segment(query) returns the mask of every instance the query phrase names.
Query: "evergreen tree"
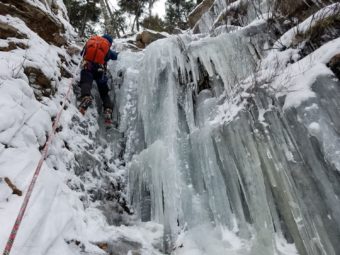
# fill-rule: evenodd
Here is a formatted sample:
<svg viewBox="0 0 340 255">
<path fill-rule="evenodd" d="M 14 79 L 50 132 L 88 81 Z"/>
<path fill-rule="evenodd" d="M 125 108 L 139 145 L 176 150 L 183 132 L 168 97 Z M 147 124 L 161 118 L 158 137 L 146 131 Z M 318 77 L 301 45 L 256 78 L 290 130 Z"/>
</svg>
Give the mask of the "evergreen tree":
<svg viewBox="0 0 340 255">
<path fill-rule="evenodd" d="M 188 24 L 188 16 L 190 12 L 191 12 L 195 5 L 194 1 L 192 0 L 168 0 L 166 4 L 166 15 L 165 19 L 166 19 L 167 30 L 171 33 L 173 29 L 177 27 L 181 29 L 186 29 L 189 27 Z"/>
<path fill-rule="evenodd" d="M 120 10 L 115 10 L 113 13 L 111 22 L 113 23 L 113 26 L 116 32 L 118 37 L 120 37 L 120 31 L 123 35 L 125 33 L 126 25 L 126 21 L 124 15 L 124 13 Z"/>
<path fill-rule="evenodd" d="M 96 4 L 100 1 L 98 0 L 64 0 L 65 5 L 67 9 L 70 20 L 70 23 L 75 27 L 78 32 L 80 36 L 84 36 L 86 30 L 90 31 L 93 29 L 86 26 L 89 21 L 95 22 L 99 22 L 99 17 L 101 13 L 100 8 Z"/>
<path fill-rule="evenodd" d="M 121 31 L 124 35 L 125 29 L 125 19 L 123 15 L 123 12 L 119 10 L 115 10 L 112 6 L 111 7 L 108 0 L 100 0 L 101 5 L 102 7 L 102 11 L 104 15 L 105 25 L 105 31 L 113 36 L 120 38 L 120 33 Z"/>
<path fill-rule="evenodd" d="M 135 19 L 133 23 L 132 30 L 133 32 L 136 24 L 137 30 L 138 31 L 139 31 L 140 25 L 140 18 L 142 14 L 144 11 L 145 5 L 150 1 L 148 0 L 119 0 L 119 2 L 118 3 L 121 9 L 121 11 L 126 12 L 135 16 Z"/>
<path fill-rule="evenodd" d="M 165 24 L 163 20 L 157 15 L 153 16 L 149 16 L 144 19 L 142 23 L 142 25 L 144 28 L 160 32 L 163 31 L 165 31 Z"/>
</svg>

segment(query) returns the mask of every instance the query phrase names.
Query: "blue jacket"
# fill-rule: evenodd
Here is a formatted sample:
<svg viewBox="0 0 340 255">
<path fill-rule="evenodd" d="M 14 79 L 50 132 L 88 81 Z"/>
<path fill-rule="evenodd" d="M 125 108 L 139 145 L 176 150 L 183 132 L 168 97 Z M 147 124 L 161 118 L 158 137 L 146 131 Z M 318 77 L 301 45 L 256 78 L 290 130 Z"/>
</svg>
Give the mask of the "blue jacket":
<svg viewBox="0 0 340 255">
<path fill-rule="evenodd" d="M 116 52 L 112 50 L 109 50 L 109 51 L 105 57 L 104 62 L 105 60 L 105 63 L 109 61 L 110 60 L 117 60 L 118 56 L 119 53 Z"/>
</svg>

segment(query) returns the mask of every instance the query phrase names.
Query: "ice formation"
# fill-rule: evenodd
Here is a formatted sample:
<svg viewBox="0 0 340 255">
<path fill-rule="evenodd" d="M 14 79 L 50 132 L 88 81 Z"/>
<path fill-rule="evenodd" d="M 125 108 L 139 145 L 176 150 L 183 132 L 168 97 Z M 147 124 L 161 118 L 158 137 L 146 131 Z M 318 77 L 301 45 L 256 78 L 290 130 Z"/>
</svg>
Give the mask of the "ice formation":
<svg viewBox="0 0 340 255">
<path fill-rule="evenodd" d="M 128 126 L 121 127 L 126 133 L 126 160 L 128 161 L 130 201 L 143 221 L 156 221 L 164 226 L 164 251 L 177 254 L 337 254 L 340 248 L 337 241 L 340 233 L 339 202 L 339 154 L 340 148 L 338 103 L 335 98 L 339 96 L 339 81 L 325 64 L 340 51 L 338 39 L 331 41 L 310 55 L 300 60 L 295 50 L 280 51 L 274 50 L 267 53 L 259 68 L 257 50 L 264 41 L 248 38 L 254 30 L 260 29 L 270 15 L 256 16 L 249 10 L 249 19 L 259 18 L 246 26 L 230 33 L 204 38 L 187 35 L 174 36 L 154 42 L 136 60 L 134 53 L 123 53 L 114 71 L 124 72 L 124 77 L 122 98 L 130 98 L 121 114 L 123 123 L 129 122 Z M 293 58 L 294 64 L 286 64 Z M 131 123 L 129 111 L 134 117 Z"/>
</svg>

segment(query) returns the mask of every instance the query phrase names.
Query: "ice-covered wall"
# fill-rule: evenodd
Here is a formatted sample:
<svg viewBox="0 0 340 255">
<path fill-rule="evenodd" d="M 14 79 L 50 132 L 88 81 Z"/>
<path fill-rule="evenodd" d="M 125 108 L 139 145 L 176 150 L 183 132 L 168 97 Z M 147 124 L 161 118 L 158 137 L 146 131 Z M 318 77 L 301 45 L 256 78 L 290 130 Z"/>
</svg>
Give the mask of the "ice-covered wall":
<svg viewBox="0 0 340 255">
<path fill-rule="evenodd" d="M 235 1 L 225 0 L 215 0 L 211 7 L 201 17 L 196 23 L 193 28 L 194 33 L 212 33 L 218 26 L 225 25 L 232 25 L 245 26 L 250 23 L 255 19 L 272 12 L 276 4 L 274 0 L 239 0 Z M 194 10 L 192 14 L 196 14 Z"/>
<path fill-rule="evenodd" d="M 338 78 L 325 66 L 332 57 L 340 52 L 339 39 L 332 40 L 308 56 L 301 57 L 298 50 L 290 49 L 280 51 L 260 52 L 267 57 L 258 63 L 259 54 L 256 49 L 264 41 L 258 40 L 253 41 L 248 38 L 261 29 L 263 22 L 255 22 L 246 28 L 211 38 L 202 38 L 183 35 L 160 40 L 152 44 L 134 60 L 134 53 L 122 53 L 116 70 L 123 72 L 124 81 L 120 96 L 127 99 L 121 107 L 123 125 L 121 129 L 126 135 L 125 159 L 128 163 L 130 201 L 143 221 L 155 221 L 164 225 L 164 250 L 176 254 L 277 254 L 338 254 L 340 250 L 338 242 L 340 235 L 339 201 L 340 189 L 339 160 L 340 146 L 339 129 L 340 119 L 338 98 L 340 91 Z"/>
</svg>

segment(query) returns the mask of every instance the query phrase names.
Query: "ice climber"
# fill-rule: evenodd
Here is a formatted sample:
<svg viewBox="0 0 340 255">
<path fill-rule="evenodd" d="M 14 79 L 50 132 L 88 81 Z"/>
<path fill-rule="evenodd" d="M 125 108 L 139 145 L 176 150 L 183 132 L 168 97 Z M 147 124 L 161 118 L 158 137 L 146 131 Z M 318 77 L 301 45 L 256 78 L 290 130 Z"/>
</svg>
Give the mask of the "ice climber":
<svg viewBox="0 0 340 255">
<path fill-rule="evenodd" d="M 79 107 L 79 111 L 84 115 L 88 107 L 92 104 L 92 100 L 91 91 L 93 80 L 95 80 L 97 85 L 100 96 L 103 104 L 104 114 L 104 120 L 106 125 L 112 125 L 112 103 L 109 94 L 108 79 L 106 74 L 107 64 L 108 60 L 117 60 L 118 53 L 110 49 L 113 41 L 111 35 L 106 34 L 102 36 L 92 36 L 86 43 L 81 53 L 83 57 L 82 69 L 80 75 L 81 101 Z"/>
</svg>

